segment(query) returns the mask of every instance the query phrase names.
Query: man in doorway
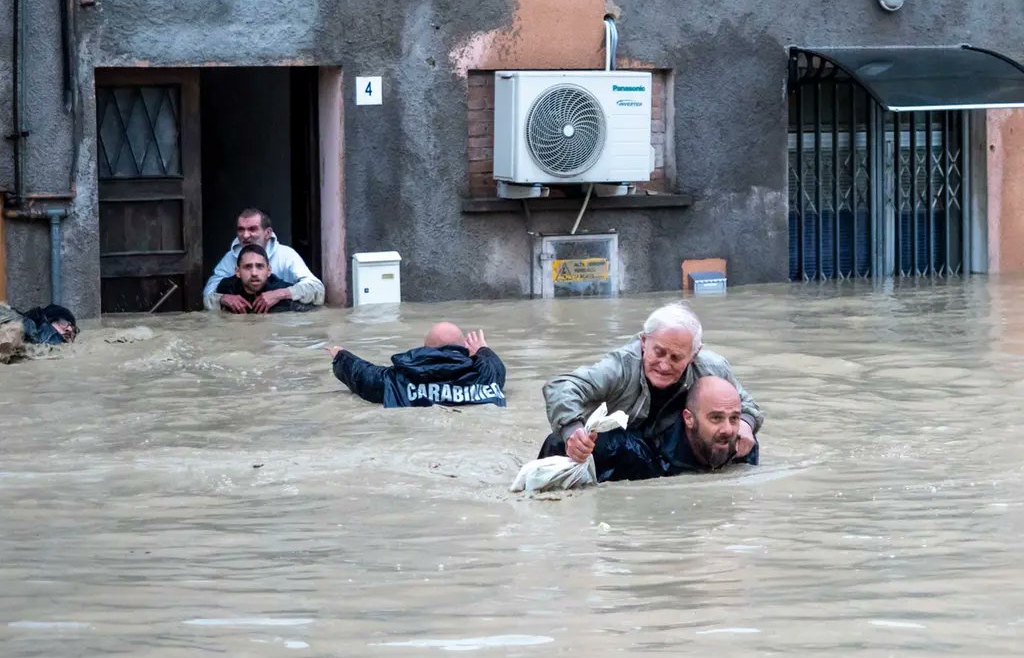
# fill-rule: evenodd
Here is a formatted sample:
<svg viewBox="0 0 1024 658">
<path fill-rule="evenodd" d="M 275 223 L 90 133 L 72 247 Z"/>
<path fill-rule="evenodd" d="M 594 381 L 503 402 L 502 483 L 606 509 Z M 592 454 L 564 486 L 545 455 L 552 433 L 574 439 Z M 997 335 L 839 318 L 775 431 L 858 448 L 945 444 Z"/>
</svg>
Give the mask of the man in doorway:
<svg viewBox="0 0 1024 658">
<path fill-rule="evenodd" d="M 383 404 L 386 408 L 488 404 L 507 406 L 503 390 L 506 373 L 504 365 L 496 353 L 487 346 L 483 331 L 464 334 L 458 326 L 449 322 L 441 322 L 434 325 L 426 335 L 423 346 L 392 356 L 392 366 L 386 367 L 372 364 L 337 345 L 325 349 L 331 354 L 334 375 L 355 393 L 367 401 Z"/>
<path fill-rule="evenodd" d="M 593 453 L 598 481 L 635 480 L 697 472 L 710 472 L 735 463 L 759 464 L 759 446 L 756 442 L 752 450 L 744 456 L 737 456 L 736 447 L 742 410 L 742 403 L 736 387 L 726 379 L 713 376 L 700 377 L 689 390 L 684 409 L 675 419 L 674 423 L 657 442 L 647 441 L 639 430 L 615 430 L 597 435 Z"/>
<path fill-rule="evenodd" d="M 209 310 L 224 308 L 234 313 L 246 313 L 251 309 L 257 312 L 266 312 L 281 302 L 288 300 L 312 306 L 323 305 L 325 297 L 325 290 L 322 282 L 315 277 L 295 250 L 278 242 L 273 230 L 270 216 L 255 207 L 241 211 L 236 223 L 237 236 L 229 250 L 216 266 L 204 289 L 204 306 Z M 280 288 L 266 290 L 260 294 L 254 302 L 247 302 L 242 295 L 218 292 L 219 282 L 232 276 L 237 268 L 240 252 L 246 245 L 256 245 L 265 251 L 271 272 L 288 285 Z"/>
<path fill-rule="evenodd" d="M 738 456 L 745 457 L 756 445 L 755 433 L 759 430 L 763 416 L 756 403 L 735 378 L 727 359 L 702 347 L 702 326 L 696 314 L 684 303 L 676 302 L 658 308 L 648 317 L 639 336 L 628 344 L 608 354 L 597 364 L 578 368 L 571 373 L 554 378 L 545 385 L 543 391 L 552 432 L 542 446 L 539 457 L 566 455 L 578 462 L 583 462 L 593 452 L 597 435 L 584 430 L 584 420 L 604 401 L 609 411 L 622 410 L 629 418 L 628 430 L 639 430 L 645 439 L 655 447 L 680 414 L 685 403 L 687 391 L 702 377 L 712 375 L 726 379 L 736 388 L 742 401 L 736 449 Z"/>
<path fill-rule="evenodd" d="M 267 300 L 266 294 L 281 290 L 286 290 L 290 285 L 275 275 L 272 271 L 267 253 L 263 248 L 255 244 L 247 244 L 240 249 L 236 262 L 235 274 L 220 281 L 216 289 L 222 300 L 229 297 L 239 297 L 242 301 L 241 310 L 236 310 L 222 301 L 221 308 L 232 313 L 262 313 L 312 310 L 313 306 L 291 299 L 283 299 L 271 305 Z"/>
</svg>

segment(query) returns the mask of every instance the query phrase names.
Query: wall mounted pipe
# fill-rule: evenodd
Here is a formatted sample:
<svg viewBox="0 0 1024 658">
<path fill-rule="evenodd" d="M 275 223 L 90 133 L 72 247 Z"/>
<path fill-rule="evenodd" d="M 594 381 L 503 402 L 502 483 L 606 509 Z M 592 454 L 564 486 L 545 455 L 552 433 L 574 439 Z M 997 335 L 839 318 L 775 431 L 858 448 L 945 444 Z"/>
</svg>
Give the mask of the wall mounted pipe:
<svg viewBox="0 0 1024 658">
<path fill-rule="evenodd" d="M 59 209 L 24 209 L 8 210 L 3 214 L 7 219 L 18 220 L 48 220 L 50 225 L 51 259 L 50 267 L 51 273 L 51 303 L 60 305 L 62 294 L 62 281 L 61 272 L 62 268 L 61 245 L 61 222 L 68 217 L 68 209 L 61 208 Z"/>
<path fill-rule="evenodd" d="M 51 304 L 62 304 L 62 293 L 61 224 L 61 220 L 67 217 L 67 210 L 48 211 L 50 223 L 51 269 Z"/>
<path fill-rule="evenodd" d="M 64 107 L 66 113 L 71 113 L 74 108 L 73 68 L 74 64 L 73 57 L 74 52 L 72 42 L 72 24 L 73 10 L 71 6 L 72 0 L 56 0 L 59 4 L 61 27 L 62 75 L 62 82 L 64 97 Z"/>
<path fill-rule="evenodd" d="M 6 220 L 3 212 L 4 202 L 3 195 L 0 195 L 0 302 L 6 301 L 7 297 L 7 281 L 5 229 Z"/>
<path fill-rule="evenodd" d="M 8 137 L 12 141 L 14 157 L 14 192 L 13 205 L 21 204 L 25 190 L 24 176 L 26 152 L 25 143 L 28 133 L 25 129 L 24 118 L 24 103 L 25 63 L 24 50 L 27 39 L 27 33 L 24 0 L 14 0 L 13 5 L 13 79 L 12 84 L 13 134 Z"/>
<path fill-rule="evenodd" d="M 614 19 L 611 15 L 604 18 L 605 34 L 605 70 L 610 71 L 616 69 L 618 35 Z"/>
</svg>

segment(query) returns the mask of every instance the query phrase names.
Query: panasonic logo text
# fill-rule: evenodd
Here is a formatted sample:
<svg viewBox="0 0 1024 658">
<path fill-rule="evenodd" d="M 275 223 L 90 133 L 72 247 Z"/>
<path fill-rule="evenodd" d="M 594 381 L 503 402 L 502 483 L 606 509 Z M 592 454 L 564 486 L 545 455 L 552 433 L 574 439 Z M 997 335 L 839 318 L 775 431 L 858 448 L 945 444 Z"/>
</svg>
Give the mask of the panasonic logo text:
<svg viewBox="0 0 1024 658">
<path fill-rule="evenodd" d="M 646 91 L 646 87 L 642 85 L 634 86 L 622 86 L 612 84 L 612 91 L 623 92 L 642 92 Z"/>
</svg>

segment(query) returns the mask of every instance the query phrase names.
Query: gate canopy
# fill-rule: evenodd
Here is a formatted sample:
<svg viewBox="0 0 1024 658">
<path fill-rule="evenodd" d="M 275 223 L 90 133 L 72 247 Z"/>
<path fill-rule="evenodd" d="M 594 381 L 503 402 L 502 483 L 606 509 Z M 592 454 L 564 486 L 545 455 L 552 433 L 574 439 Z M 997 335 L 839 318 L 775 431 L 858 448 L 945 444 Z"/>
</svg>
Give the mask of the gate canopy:
<svg viewBox="0 0 1024 658">
<path fill-rule="evenodd" d="M 791 48 L 791 57 L 804 53 L 830 62 L 861 84 L 880 105 L 893 112 L 937 110 L 958 110 L 1018 107 L 1024 106 L 1024 67 L 1001 54 L 967 45 L 941 47 Z"/>
</svg>

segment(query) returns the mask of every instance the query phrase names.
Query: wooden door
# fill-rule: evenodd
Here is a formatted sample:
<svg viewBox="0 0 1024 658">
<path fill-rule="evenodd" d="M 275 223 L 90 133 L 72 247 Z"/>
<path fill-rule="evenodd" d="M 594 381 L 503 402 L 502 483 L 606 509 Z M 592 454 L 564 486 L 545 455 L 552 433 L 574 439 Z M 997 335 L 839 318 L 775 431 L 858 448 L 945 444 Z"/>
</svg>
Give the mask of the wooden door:
<svg viewBox="0 0 1024 658">
<path fill-rule="evenodd" d="M 96 71 L 97 142 L 101 276 L 101 309 L 103 313 L 149 311 L 159 303 L 159 311 L 196 310 L 202 308 L 202 261 L 199 78 L 198 69 L 100 69 Z"/>
</svg>

